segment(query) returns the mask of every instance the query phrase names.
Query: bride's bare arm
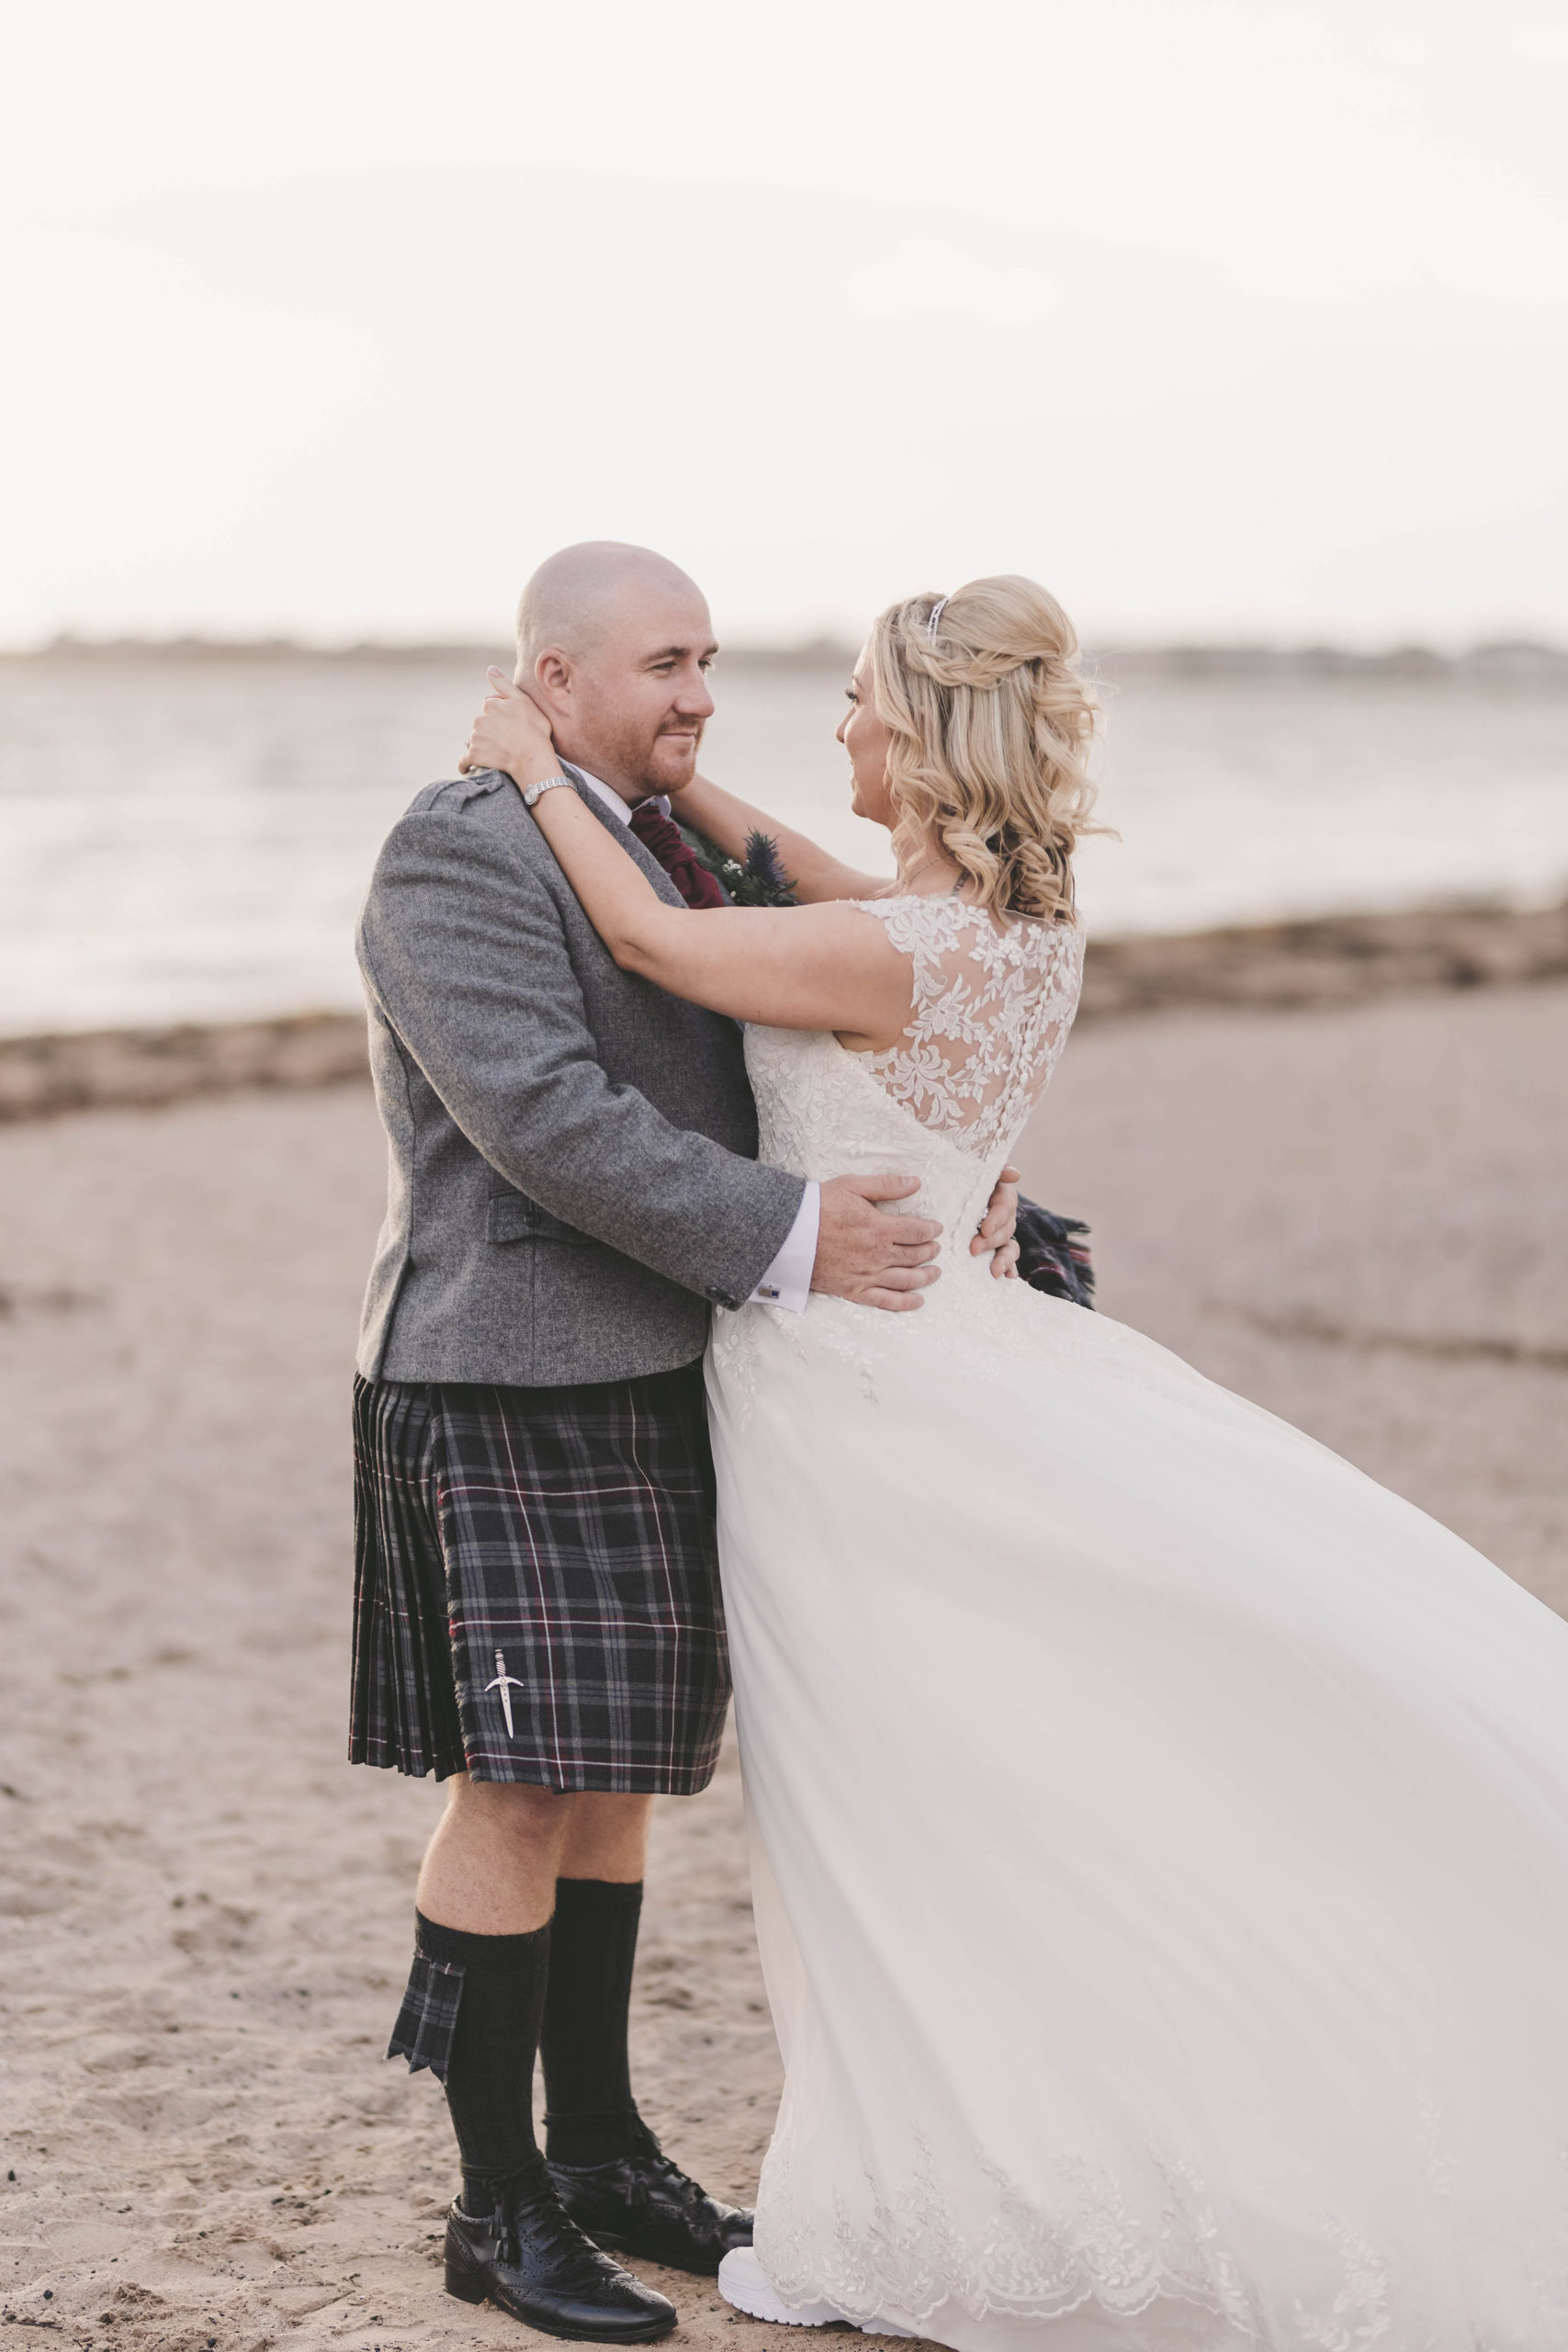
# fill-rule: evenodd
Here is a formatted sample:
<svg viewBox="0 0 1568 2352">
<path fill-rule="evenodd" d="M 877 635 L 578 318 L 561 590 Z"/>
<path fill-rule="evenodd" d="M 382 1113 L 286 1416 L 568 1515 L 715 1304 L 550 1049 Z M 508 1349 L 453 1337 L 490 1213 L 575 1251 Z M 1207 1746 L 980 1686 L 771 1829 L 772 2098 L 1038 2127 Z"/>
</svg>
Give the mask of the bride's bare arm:
<svg viewBox="0 0 1568 2352">
<path fill-rule="evenodd" d="M 700 775 L 676 797 L 672 804 L 679 820 L 699 831 L 737 862 L 743 860 L 749 835 L 759 831 L 776 842 L 782 868 L 794 883 L 796 897 L 802 905 L 884 895 L 890 887 L 888 877 L 865 874 L 849 866 L 805 835 Z"/>
<path fill-rule="evenodd" d="M 801 905 L 885 895 L 891 886 L 887 877 L 862 873 L 843 864 L 807 836 L 700 775 L 682 790 L 674 803 L 679 820 L 700 832 L 738 863 L 743 861 L 750 833 L 765 832 L 776 842 L 781 863 Z M 489 673 L 493 688 L 472 731 L 462 770 L 482 762 L 512 775 L 520 786 L 536 779 L 535 765 L 541 754 L 547 760 L 540 775 L 557 763 L 548 752 L 547 722 L 534 701 L 492 668 Z"/>
<path fill-rule="evenodd" d="M 833 1031 L 851 1050 L 886 1051 L 903 1034 L 913 1008 L 909 961 L 890 945 L 883 922 L 848 904 L 696 910 L 668 906 L 603 823 L 573 791 L 558 787 L 540 796 L 533 813 L 586 912 L 619 967 L 637 973 L 675 995 L 740 1020 L 811 1031 Z M 1010 1165 L 1002 1170 L 981 1226 L 970 1243 L 971 1254 L 990 1257 L 998 1278 L 1015 1276 L 1019 1250 L 1013 1238 L 1019 1170 Z"/>
<path fill-rule="evenodd" d="M 558 787 L 541 795 L 533 813 L 579 899 L 617 964 L 678 996 L 740 1020 L 787 1028 L 836 1031 L 854 1049 L 885 1049 L 900 1035 L 910 1014 L 912 991 L 909 962 L 890 945 L 882 922 L 844 903 L 778 909 L 689 909 L 668 906 L 604 825 L 571 790 Z"/>
<path fill-rule="evenodd" d="M 582 905 L 616 962 L 676 995 L 745 1021 L 806 1030 L 833 1030 L 852 1048 L 883 1050 L 900 1035 L 909 1016 L 913 987 L 908 961 L 889 945 L 883 924 L 845 903 L 825 903 L 784 909 L 671 908 L 574 791 L 558 787 L 541 795 L 533 813 Z M 490 765 L 510 775 L 521 791 L 560 772 L 547 718 L 534 700 L 491 673 L 496 687 L 475 723 L 462 766 Z"/>
<path fill-rule="evenodd" d="M 847 905 L 805 905 L 788 910 L 725 909 L 696 911 L 669 907 L 576 794 L 558 787 L 540 797 L 535 813 L 584 906 L 621 966 L 642 972 L 674 993 L 744 1019 L 815 1030 L 832 1028 L 852 1049 L 886 1050 L 903 1033 L 912 1008 L 912 980 L 907 962 L 889 946 L 881 922 Z M 471 733 L 460 770 L 489 766 L 509 775 L 522 790 L 559 772 L 549 727 L 542 710 L 492 671 L 497 686 Z M 1004 1168 L 970 1250 L 991 1255 L 994 1275 L 1014 1275 L 1019 1252 L 1013 1234 L 1019 1171 Z"/>
</svg>

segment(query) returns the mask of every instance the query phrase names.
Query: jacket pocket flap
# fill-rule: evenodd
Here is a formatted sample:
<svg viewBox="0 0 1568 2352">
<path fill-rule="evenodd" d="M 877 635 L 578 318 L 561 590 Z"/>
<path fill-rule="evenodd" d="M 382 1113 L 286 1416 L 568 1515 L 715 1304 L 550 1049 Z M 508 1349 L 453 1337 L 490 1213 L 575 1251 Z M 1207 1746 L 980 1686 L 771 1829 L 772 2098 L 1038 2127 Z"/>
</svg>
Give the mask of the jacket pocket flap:
<svg viewBox="0 0 1568 2352">
<path fill-rule="evenodd" d="M 491 1197 L 487 1205 L 486 1238 L 492 1242 L 505 1243 L 526 1238 L 540 1238 L 572 1244 L 585 1244 L 589 1238 L 519 1193 L 513 1193 Z"/>
</svg>

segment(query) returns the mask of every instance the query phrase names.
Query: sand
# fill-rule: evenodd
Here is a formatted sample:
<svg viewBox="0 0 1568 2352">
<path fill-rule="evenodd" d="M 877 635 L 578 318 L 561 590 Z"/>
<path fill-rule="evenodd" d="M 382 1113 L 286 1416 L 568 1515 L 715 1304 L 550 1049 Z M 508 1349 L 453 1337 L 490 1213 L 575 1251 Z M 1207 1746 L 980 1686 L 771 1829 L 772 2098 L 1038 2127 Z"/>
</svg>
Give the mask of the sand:
<svg viewBox="0 0 1568 2352">
<path fill-rule="evenodd" d="M 367 1091 L 352 1084 L 64 1116 L 0 1133 L 0 1542 L 6 1557 L 0 1653 L 5 2164 L 0 2312 L 61 2344 L 197 2352 L 198 2347 L 506 2346 L 526 2338 L 512 2321 L 445 2300 L 435 2262 L 454 2169 L 439 2090 L 381 2059 L 407 1962 L 412 1881 L 436 1791 L 343 1764 L 349 1551 L 345 1402 L 357 1298 L 380 1210 L 383 1148 Z M 1337 1012 L 1173 1012 L 1090 1025 L 1074 1043 L 1026 1156 L 1042 1196 L 1094 1220 L 1104 1305 L 1310 1430 L 1456 1526 L 1555 1605 L 1568 1608 L 1563 1409 L 1568 1401 L 1568 1269 L 1560 1241 L 1568 1124 L 1568 988 L 1391 998 Z M 734 1761 L 706 1796 L 661 1807 L 637 1996 L 637 2069 L 645 2107 L 671 2146 L 718 2191 L 749 2190 L 770 2123 L 778 2076 L 751 1937 Z M 701 2281 L 665 2278 L 690 2344 L 761 2340 Z"/>
</svg>

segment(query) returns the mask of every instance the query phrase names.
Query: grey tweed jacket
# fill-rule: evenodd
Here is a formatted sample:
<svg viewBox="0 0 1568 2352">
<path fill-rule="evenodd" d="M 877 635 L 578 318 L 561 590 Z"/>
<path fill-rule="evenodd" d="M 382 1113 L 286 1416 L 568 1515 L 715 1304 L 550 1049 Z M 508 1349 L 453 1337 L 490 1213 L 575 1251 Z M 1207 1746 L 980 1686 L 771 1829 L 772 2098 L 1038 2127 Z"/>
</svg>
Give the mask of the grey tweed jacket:
<svg viewBox="0 0 1568 2352">
<path fill-rule="evenodd" d="M 371 1059 L 378 1103 L 389 1140 L 389 1203 L 365 1301 L 357 1365 L 367 1378 L 538 1385 L 619 1379 L 675 1368 L 701 1355 L 713 1304 L 741 1304 L 776 1255 L 796 1217 L 802 1180 L 757 1162 L 757 1127 L 738 1027 L 726 1018 L 685 1003 L 614 965 L 509 778 L 488 772 L 423 790 L 382 847 L 360 921 L 356 944 L 369 1004 Z M 680 899 L 656 859 L 580 786 L 581 796 L 671 904 Z"/>
</svg>

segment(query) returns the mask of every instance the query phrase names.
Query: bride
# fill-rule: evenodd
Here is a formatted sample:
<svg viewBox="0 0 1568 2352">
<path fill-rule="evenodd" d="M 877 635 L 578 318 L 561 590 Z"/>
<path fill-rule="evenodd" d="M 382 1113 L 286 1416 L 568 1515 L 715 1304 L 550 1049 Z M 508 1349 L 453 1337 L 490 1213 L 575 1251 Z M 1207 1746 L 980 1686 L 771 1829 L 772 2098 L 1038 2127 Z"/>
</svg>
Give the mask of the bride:
<svg viewBox="0 0 1568 2352">
<path fill-rule="evenodd" d="M 801 1318 L 756 1304 L 719 1317 L 707 1363 L 723 1564 L 761 1949 L 787 2078 L 759 2195 L 755 2249 L 728 2257 L 720 2287 L 756 2317 L 918 2334 L 967 2352 L 1562 2352 L 1568 2320 L 1568 1627 L 1450 1533 L 1303 1436 L 1123 1326 L 987 1272 L 958 1243 L 918 1312 L 892 1317 L 818 1295 Z M 533 812 L 617 964 L 743 1023 L 765 1158 L 808 1177 L 897 1166 L 921 1177 L 920 1209 L 965 1237 L 1046 1083 L 1074 1015 L 1084 952 L 1071 887 L 1092 715 L 1064 613 L 1039 586 L 1010 576 L 900 602 L 882 616 L 856 672 L 844 728 L 858 810 L 893 831 L 898 880 L 871 881 L 705 782 L 683 794 L 679 813 L 734 854 L 757 823 L 776 834 L 802 905 L 693 912 L 667 906 L 573 790 L 543 789 Z M 485 707 L 469 759 L 547 787 L 559 773 L 543 717 L 510 689 Z"/>
</svg>

